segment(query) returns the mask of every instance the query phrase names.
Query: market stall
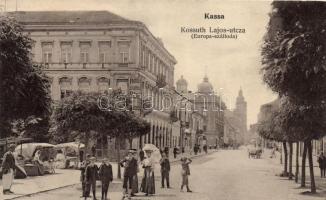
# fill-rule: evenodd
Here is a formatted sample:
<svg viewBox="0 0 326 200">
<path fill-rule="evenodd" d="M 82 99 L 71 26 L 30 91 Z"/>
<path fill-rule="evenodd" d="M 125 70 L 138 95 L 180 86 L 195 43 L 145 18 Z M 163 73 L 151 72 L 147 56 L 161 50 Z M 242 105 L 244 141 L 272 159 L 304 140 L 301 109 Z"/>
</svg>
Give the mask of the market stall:
<svg viewBox="0 0 326 200">
<path fill-rule="evenodd" d="M 75 142 L 72 142 L 68 143 L 64 143 L 58 144 L 54 147 L 57 151 L 57 155 L 55 160 L 55 164 L 56 168 L 74 168 L 78 167 L 80 159 L 79 161 L 79 159 L 83 153 L 85 148 L 85 145 L 81 143 Z"/>
<path fill-rule="evenodd" d="M 43 175 L 46 173 L 54 173 L 54 170 L 53 161 L 56 156 L 55 146 L 51 144 L 45 143 L 23 143 L 25 144 L 18 145 L 16 148 L 14 153 L 21 157 L 24 161 L 24 169 L 25 169 L 28 176 L 32 176 Z"/>
</svg>

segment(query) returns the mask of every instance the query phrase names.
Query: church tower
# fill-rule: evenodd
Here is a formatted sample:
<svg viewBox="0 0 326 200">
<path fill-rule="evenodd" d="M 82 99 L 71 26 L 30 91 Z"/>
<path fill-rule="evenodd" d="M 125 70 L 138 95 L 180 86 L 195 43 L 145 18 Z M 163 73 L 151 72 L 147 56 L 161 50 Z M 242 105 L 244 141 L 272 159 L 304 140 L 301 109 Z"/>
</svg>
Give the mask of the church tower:
<svg viewBox="0 0 326 200">
<path fill-rule="evenodd" d="M 187 89 L 188 84 L 187 82 L 183 77 L 182 75 L 181 77 L 176 83 L 176 88 L 177 86 L 176 90 L 180 93 L 187 94 L 188 92 L 188 87 Z"/>
<path fill-rule="evenodd" d="M 240 133 L 242 137 L 242 142 L 244 142 L 244 138 L 246 134 L 247 130 L 247 103 L 244 98 L 242 89 L 240 88 L 237 99 L 236 100 L 236 106 L 234 112 L 234 113 L 239 119 L 240 120 L 239 125 Z"/>
</svg>

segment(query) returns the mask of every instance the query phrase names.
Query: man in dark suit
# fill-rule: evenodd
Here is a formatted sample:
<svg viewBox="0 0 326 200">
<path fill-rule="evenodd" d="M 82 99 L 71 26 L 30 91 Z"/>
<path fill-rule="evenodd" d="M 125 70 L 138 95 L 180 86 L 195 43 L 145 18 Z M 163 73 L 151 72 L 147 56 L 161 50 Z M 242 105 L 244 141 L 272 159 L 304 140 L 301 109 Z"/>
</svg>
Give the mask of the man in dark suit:
<svg viewBox="0 0 326 200">
<path fill-rule="evenodd" d="M 160 162 L 161 168 L 161 185 L 162 183 L 161 187 L 164 188 L 164 182 L 166 179 L 167 187 L 168 188 L 170 188 L 169 179 L 170 166 L 170 162 L 167 156 L 163 152 L 162 157 L 162 158 Z"/>
<path fill-rule="evenodd" d="M 96 182 L 98 175 L 98 168 L 96 164 L 95 163 L 96 158 L 95 157 L 91 157 L 90 159 L 90 163 L 86 168 L 85 172 L 86 188 L 86 192 L 85 198 L 86 200 L 89 195 L 92 187 L 93 196 L 93 200 L 96 200 Z"/>
<path fill-rule="evenodd" d="M 318 158 L 317 162 L 318 162 L 321 173 L 319 174 L 321 174 L 321 178 L 325 177 L 325 171 L 324 169 L 326 160 L 324 155 L 323 152 L 321 152 Z"/>
<path fill-rule="evenodd" d="M 137 175 L 138 164 L 136 159 L 135 159 L 133 155 L 136 152 L 133 150 L 129 150 L 127 157 L 120 162 L 120 166 L 125 168 L 124 172 L 123 187 L 125 189 L 126 195 L 128 192 L 128 188 L 130 189 L 131 193 L 131 196 L 134 196 L 134 194 L 132 191 L 133 178 L 136 174 Z M 129 187 L 128 186 L 129 184 Z"/>
<path fill-rule="evenodd" d="M 101 200 L 107 200 L 107 195 L 110 182 L 112 182 L 113 178 L 112 167 L 108 160 L 104 159 L 99 169 L 99 175 L 102 185 L 102 195 Z"/>
<path fill-rule="evenodd" d="M 14 193 L 10 190 L 14 179 L 15 161 L 15 159 L 13 153 L 13 152 L 15 148 L 15 144 L 14 146 L 13 144 L 8 147 L 8 151 L 4 154 L 3 159 L 1 170 L 3 174 L 2 176 L 3 188 L 3 194 L 6 195 Z"/>
</svg>

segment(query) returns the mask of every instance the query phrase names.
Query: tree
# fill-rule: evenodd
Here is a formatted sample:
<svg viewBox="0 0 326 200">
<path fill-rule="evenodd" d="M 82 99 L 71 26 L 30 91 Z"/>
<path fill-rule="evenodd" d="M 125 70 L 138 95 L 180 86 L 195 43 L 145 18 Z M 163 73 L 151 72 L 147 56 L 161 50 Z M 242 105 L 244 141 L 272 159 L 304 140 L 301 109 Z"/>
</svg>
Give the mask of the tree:
<svg viewBox="0 0 326 200">
<path fill-rule="evenodd" d="M 271 109 L 270 109 L 262 114 L 266 117 L 259 120 L 258 125 L 259 123 L 258 130 L 259 135 L 266 139 L 279 142 L 282 142 L 284 151 L 284 169 L 281 175 L 282 176 L 287 176 L 289 175 L 288 170 L 288 158 L 287 143 L 288 139 L 286 135 L 282 129 L 280 118 L 280 114 L 279 101 L 278 99 L 270 104 Z"/>
<path fill-rule="evenodd" d="M 33 116 L 28 116 L 25 120 L 19 119 L 21 120 L 16 120 L 12 123 L 13 127 L 11 131 L 14 135 L 14 136 L 18 136 L 26 138 L 31 138 L 35 142 L 43 142 L 48 143 L 49 141 L 49 134 L 48 134 L 50 126 L 48 118 L 41 118 Z"/>
<path fill-rule="evenodd" d="M 120 151 L 121 141 L 128 139 L 130 146 L 131 149 L 132 147 L 132 140 L 137 137 L 141 137 L 143 135 L 147 134 L 150 130 L 150 124 L 146 121 L 138 116 L 136 116 L 133 112 L 127 111 L 122 111 L 112 110 L 107 112 L 106 113 L 106 118 L 108 119 L 105 128 L 106 131 L 108 131 L 104 133 L 110 135 L 115 138 L 116 138 L 118 144 L 117 147 L 118 147 L 117 152 L 118 161 L 120 161 Z M 119 165 L 118 166 L 118 178 L 121 178 L 121 169 Z"/>
<path fill-rule="evenodd" d="M 5 137 L 10 136 L 11 132 L 12 124 L 15 120 L 24 120 L 31 116 L 40 117 L 46 119 L 50 111 L 51 100 L 49 96 L 49 87 L 50 85 L 48 79 L 38 66 L 33 65 L 30 58 L 31 40 L 22 33 L 22 27 L 13 20 L 1 15 L 0 20 L 0 92 L 0 127 L 1 137 Z"/>
<path fill-rule="evenodd" d="M 322 137 L 324 133 L 325 114 L 326 110 L 325 106 L 326 88 L 326 24 L 324 20 L 326 17 L 325 11 L 326 7 L 326 2 L 273 2 L 273 11 L 270 16 L 270 20 L 267 33 L 264 39 L 264 44 L 262 48 L 263 64 L 262 72 L 264 81 L 270 88 L 281 96 L 285 96 L 289 98 L 287 110 L 285 116 L 295 116 L 289 118 L 287 123 L 283 123 L 290 129 L 290 125 L 297 130 L 302 130 L 298 134 L 302 134 L 300 138 L 304 142 L 307 149 L 309 163 L 311 183 L 311 192 L 316 193 L 313 169 L 311 140 Z M 318 118 L 313 114 L 317 114 Z"/>
<path fill-rule="evenodd" d="M 88 147 L 89 139 L 96 136 L 96 133 L 102 130 L 105 123 L 105 119 L 104 112 L 100 110 L 97 103 L 99 95 L 96 93 L 89 93 L 75 92 L 70 95 L 59 102 L 54 111 L 52 128 L 53 128 L 52 135 L 56 140 L 60 140 L 61 136 L 73 133 L 74 137 L 78 137 L 83 139 L 85 143 L 85 157 L 88 151 Z"/>
<path fill-rule="evenodd" d="M 111 94 L 103 95 L 96 93 L 85 93 L 78 91 L 73 93 L 69 96 L 61 100 L 56 107 L 52 120 L 52 136 L 56 141 L 65 142 L 70 139 L 80 138 L 84 139 L 86 152 L 87 154 L 89 139 L 100 136 L 101 137 L 109 136 L 116 139 L 118 144 L 118 162 L 120 159 L 120 145 L 122 140 L 129 139 L 129 141 L 136 137 L 146 134 L 150 129 L 149 123 L 135 115 L 131 109 L 128 98 L 123 95 L 118 91 L 113 91 Z M 121 177 L 119 166 L 118 177 Z M 66 135 L 73 136 L 70 138 Z"/>
</svg>

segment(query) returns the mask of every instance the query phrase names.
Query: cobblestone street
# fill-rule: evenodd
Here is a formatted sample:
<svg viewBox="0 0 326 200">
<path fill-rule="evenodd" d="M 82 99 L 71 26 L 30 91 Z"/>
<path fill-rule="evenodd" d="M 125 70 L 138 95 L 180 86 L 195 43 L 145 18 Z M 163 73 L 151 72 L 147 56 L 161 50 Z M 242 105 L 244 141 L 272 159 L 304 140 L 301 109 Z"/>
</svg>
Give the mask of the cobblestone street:
<svg viewBox="0 0 326 200">
<path fill-rule="evenodd" d="M 326 190 L 318 190 L 318 194 L 313 196 L 300 194 L 310 189 L 298 189 L 298 185 L 291 181 L 275 176 L 281 170 L 281 166 L 277 164 L 278 160 L 269 159 L 267 155 L 262 159 L 248 159 L 246 150 L 221 150 L 221 151 L 202 157 L 195 158 L 191 166 L 190 186 L 194 193 L 180 192 L 180 167 L 178 163 L 173 164 L 172 171 L 170 175 L 172 189 L 161 189 L 159 176 L 156 179 L 156 196 L 146 197 L 140 194 L 132 199 L 153 199 L 164 200 L 170 199 L 187 200 L 191 199 L 198 200 L 214 199 L 225 200 L 254 200 L 258 199 L 271 200 L 317 200 L 325 199 Z M 56 190 L 29 197 L 18 198 L 22 200 L 55 200 L 59 199 L 72 200 L 77 200 L 81 193 L 79 185 Z M 121 199 L 121 184 L 119 183 L 110 188 L 110 194 L 110 200 Z M 100 198 L 99 189 L 98 187 L 98 199 Z"/>
</svg>

